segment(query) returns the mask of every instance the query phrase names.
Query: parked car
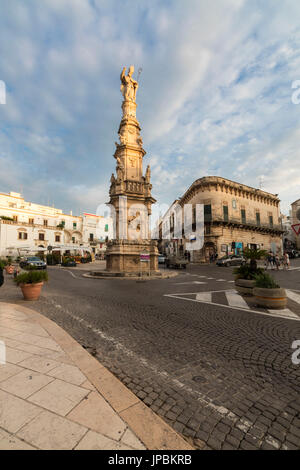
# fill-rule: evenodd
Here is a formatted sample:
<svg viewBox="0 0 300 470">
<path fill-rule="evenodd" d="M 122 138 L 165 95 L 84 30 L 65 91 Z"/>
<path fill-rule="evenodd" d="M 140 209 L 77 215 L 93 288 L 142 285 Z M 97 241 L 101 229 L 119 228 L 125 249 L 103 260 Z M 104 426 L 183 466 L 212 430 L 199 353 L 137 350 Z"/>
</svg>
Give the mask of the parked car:
<svg viewBox="0 0 300 470">
<path fill-rule="evenodd" d="M 234 266 L 238 266 L 244 264 L 245 264 L 246 261 L 244 257 L 240 255 L 225 255 L 225 256 L 217 260 L 216 265 L 219 266 L 227 266 L 225 267 Z"/>
<path fill-rule="evenodd" d="M 291 249 L 293 250 L 285 250 L 288 254 L 290 258 L 296 258 L 300 257 L 299 252 L 297 250 Z"/>
<path fill-rule="evenodd" d="M 186 269 L 186 267 L 189 263 L 189 262 L 186 258 L 178 256 L 168 256 L 166 259 L 165 264 L 166 262 L 166 267 L 182 268 Z"/>
<path fill-rule="evenodd" d="M 45 269 L 47 268 L 47 264 L 37 256 L 30 256 L 20 261 L 19 265 L 21 266 L 19 267 L 26 269 L 26 267 L 34 268 L 38 270 L 39 269 Z"/>
<path fill-rule="evenodd" d="M 165 264 L 166 260 L 166 256 L 162 254 L 159 254 L 158 257 L 158 263 L 161 264 Z"/>
</svg>

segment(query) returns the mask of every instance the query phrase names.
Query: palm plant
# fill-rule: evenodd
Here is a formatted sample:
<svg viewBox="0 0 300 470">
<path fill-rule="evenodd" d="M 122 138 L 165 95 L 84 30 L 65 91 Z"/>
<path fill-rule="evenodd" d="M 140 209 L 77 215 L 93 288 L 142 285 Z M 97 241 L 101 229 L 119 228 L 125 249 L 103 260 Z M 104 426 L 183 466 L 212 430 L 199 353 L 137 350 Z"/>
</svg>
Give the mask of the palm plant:
<svg viewBox="0 0 300 470">
<path fill-rule="evenodd" d="M 250 260 L 250 270 L 252 271 L 256 271 L 257 269 L 257 260 L 259 260 L 266 257 L 268 253 L 266 250 L 254 249 L 245 248 L 243 252 L 244 257 L 248 260 Z"/>
</svg>

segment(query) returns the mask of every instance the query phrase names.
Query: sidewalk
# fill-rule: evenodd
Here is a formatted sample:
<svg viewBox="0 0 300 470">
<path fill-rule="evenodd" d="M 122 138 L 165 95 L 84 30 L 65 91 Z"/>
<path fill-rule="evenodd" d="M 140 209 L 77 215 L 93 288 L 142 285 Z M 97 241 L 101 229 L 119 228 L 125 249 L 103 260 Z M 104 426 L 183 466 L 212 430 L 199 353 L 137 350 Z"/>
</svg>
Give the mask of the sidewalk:
<svg viewBox="0 0 300 470">
<path fill-rule="evenodd" d="M 53 321 L 24 306 L 0 302 L 0 341 L 4 342 L 6 353 L 6 364 L 0 364 L 0 450 L 9 449 L 53 449 L 138 450 L 148 449 L 155 450 L 194 450 L 191 446 L 146 406 L 114 376 Z"/>
</svg>

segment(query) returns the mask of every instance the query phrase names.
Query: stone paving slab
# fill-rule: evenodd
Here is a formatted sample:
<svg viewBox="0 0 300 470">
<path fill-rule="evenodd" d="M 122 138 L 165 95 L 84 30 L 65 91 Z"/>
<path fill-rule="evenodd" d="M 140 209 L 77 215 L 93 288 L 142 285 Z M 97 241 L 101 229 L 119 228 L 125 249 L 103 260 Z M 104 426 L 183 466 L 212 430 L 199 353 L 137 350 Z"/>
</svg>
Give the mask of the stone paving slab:
<svg viewBox="0 0 300 470">
<path fill-rule="evenodd" d="M 148 408 L 112 374 L 95 359 L 58 325 L 40 314 L 21 305 L 10 304 L 2 302 L 0 306 L 0 340 L 4 342 L 6 347 L 6 364 L 0 364 L 0 450 L 32 450 L 36 449 L 57 450 L 85 449 L 136 450 L 146 449 L 171 450 L 193 450 L 191 446 L 152 411 Z"/>
</svg>

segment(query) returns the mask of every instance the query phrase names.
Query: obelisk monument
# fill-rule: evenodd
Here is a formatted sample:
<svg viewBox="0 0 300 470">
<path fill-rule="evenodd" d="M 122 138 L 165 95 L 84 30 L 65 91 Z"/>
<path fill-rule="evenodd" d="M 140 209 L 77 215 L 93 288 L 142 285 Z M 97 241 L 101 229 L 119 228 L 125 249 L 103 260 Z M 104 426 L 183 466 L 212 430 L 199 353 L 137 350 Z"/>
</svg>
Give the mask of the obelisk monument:
<svg viewBox="0 0 300 470">
<path fill-rule="evenodd" d="M 143 159 L 146 154 L 140 134 L 141 129 L 136 116 L 136 96 L 139 83 L 133 79 L 134 67 L 130 66 L 127 75 L 125 66 L 121 73 L 121 92 L 123 96 L 122 111 L 122 117 L 118 133 L 120 141 L 115 143 L 116 147 L 114 155 L 116 162 L 116 176 L 113 172 L 111 177 L 110 196 L 110 203 L 113 207 L 115 212 L 115 238 L 108 243 L 106 254 L 106 270 L 123 275 L 130 275 L 142 273 L 158 273 L 158 257 L 157 242 L 151 239 L 148 220 L 151 213 L 151 207 L 155 200 L 151 195 L 150 170 L 149 164 L 143 175 Z"/>
</svg>

